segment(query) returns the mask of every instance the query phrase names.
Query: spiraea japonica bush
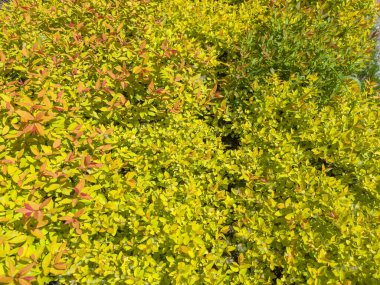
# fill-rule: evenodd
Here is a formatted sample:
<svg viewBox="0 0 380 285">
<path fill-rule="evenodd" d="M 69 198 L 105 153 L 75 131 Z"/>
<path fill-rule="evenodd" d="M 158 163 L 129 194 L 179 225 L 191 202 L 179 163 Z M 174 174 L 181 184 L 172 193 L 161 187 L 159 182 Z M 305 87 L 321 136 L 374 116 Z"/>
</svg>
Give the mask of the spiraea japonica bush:
<svg viewBox="0 0 380 285">
<path fill-rule="evenodd" d="M 57 281 L 63 284 L 377 284 L 380 279 L 380 196 L 380 114 L 378 88 L 371 78 L 363 80 L 358 76 L 370 59 L 374 43 L 368 40 L 376 10 L 372 1 L 196 1 L 184 0 L 162 1 L 15 0 L 0 13 L 0 284 L 41 284 Z"/>
</svg>

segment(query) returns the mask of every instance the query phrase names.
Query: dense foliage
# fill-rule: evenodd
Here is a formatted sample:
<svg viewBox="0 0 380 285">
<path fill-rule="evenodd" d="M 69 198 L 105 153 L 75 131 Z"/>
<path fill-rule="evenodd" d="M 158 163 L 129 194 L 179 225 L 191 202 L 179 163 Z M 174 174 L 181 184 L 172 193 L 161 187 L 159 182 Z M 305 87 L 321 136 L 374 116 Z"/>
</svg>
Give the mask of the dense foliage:
<svg viewBox="0 0 380 285">
<path fill-rule="evenodd" d="M 378 284 L 380 279 L 380 112 L 377 85 L 371 77 L 362 78 L 363 69 L 370 61 L 374 44 L 369 38 L 376 12 L 373 0 L 249 0 L 245 1 L 139 0 L 14 0 L 0 12 L 0 283 L 27 285 L 58 281 L 62 284 L 348 284 Z"/>
</svg>

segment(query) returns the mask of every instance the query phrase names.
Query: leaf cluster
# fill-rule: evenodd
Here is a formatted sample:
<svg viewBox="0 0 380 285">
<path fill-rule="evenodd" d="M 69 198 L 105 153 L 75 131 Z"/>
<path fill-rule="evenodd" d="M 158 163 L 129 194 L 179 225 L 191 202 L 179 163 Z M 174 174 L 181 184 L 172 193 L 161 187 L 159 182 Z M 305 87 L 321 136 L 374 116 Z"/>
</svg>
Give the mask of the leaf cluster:
<svg viewBox="0 0 380 285">
<path fill-rule="evenodd" d="M 13 0 L 0 15 L 0 283 L 25 285 L 50 283 L 111 284 L 379 284 L 380 264 L 380 115 L 378 89 L 372 78 L 359 78 L 371 58 L 374 42 L 368 39 L 376 12 L 373 1 L 327 1 L 278 0 L 243 1 L 75 0 Z"/>
</svg>

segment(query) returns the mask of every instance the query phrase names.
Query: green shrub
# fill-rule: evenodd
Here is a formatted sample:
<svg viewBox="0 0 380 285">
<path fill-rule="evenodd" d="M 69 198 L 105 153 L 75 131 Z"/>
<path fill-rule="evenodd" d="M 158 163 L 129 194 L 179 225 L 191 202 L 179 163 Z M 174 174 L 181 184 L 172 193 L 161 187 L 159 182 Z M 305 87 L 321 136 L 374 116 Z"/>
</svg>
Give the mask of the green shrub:
<svg viewBox="0 0 380 285">
<path fill-rule="evenodd" d="M 276 73 L 281 80 L 288 81 L 292 76 L 296 76 L 301 82 L 307 80 L 307 76 L 317 76 L 316 85 L 322 92 L 321 99 L 326 99 L 338 92 L 344 76 L 356 76 L 368 65 L 373 53 L 373 42 L 369 40 L 370 33 L 374 23 L 374 4 L 370 1 L 271 1 L 275 3 L 267 7 L 262 15 L 255 17 L 251 20 L 254 28 L 248 32 L 248 36 L 243 40 L 240 47 L 243 65 L 238 68 L 239 84 L 233 81 L 234 86 L 246 85 L 259 78 L 263 80 L 272 72 Z M 269 1 L 260 1 L 264 3 Z"/>
<path fill-rule="evenodd" d="M 357 77 L 369 60 L 374 43 L 367 40 L 375 15 L 373 1 L 144 1 L 19 0 L 0 12 L 0 214 L 0 284 L 42 284 L 59 279 L 60 283 L 155 284 L 377 284 L 380 279 L 379 207 L 380 173 L 380 111 L 376 85 L 370 79 L 361 82 Z"/>
</svg>

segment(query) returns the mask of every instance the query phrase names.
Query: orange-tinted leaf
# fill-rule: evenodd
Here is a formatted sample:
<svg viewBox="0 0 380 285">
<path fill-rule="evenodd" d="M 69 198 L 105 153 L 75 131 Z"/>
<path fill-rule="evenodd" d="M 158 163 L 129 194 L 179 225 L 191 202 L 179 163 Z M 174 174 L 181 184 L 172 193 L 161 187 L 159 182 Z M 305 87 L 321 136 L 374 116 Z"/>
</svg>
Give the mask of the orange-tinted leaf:
<svg viewBox="0 0 380 285">
<path fill-rule="evenodd" d="M 82 209 L 78 210 L 74 215 L 74 217 L 79 217 L 84 214 L 85 210 L 83 207 Z"/>
<path fill-rule="evenodd" d="M 154 86 L 154 81 L 152 80 L 148 86 L 148 92 L 153 92 Z"/>
<path fill-rule="evenodd" d="M 105 145 L 98 147 L 98 150 L 102 151 L 106 151 L 112 149 L 112 145 L 108 144 L 106 145 Z"/>
<path fill-rule="evenodd" d="M 24 216 L 28 218 L 32 215 L 33 211 L 32 210 L 24 209 L 26 208 L 23 208 L 15 210 L 15 212 L 18 212 L 23 214 Z"/>
<path fill-rule="evenodd" d="M 32 201 L 28 201 L 28 202 L 24 204 L 26 209 L 34 211 L 37 210 L 39 210 L 40 207 L 39 204 L 36 203 Z"/>
<path fill-rule="evenodd" d="M 66 264 L 62 262 L 58 263 L 55 263 L 54 266 L 56 269 L 61 270 L 65 270 L 66 268 Z"/>
<path fill-rule="evenodd" d="M 42 135 L 46 134 L 45 133 L 44 129 L 42 125 L 38 123 L 37 123 L 33 125 L 35 126 L 35 127 L 38 133 L 38 134 Z"/>
<path fill-rule="evenodd" d="M 90 155 L 87 155 L 85 158 L 85 164 L 88 165 L 91 163 L 91 159 Z"/>
<path fill-rule="evenodd" d="M 84 91 L 85 87 L 84 83 L 83 82 L 79 82 L 77 89 L 78 93 L 82 93 Z"/>
<path fill-rule="evenodd" d="M 35 116 L 35 120 L 37 121 L 41 121 L 45 116 L 45 112 L 39 111 L 41 112 L 38 112 Z"/>
<path fill-rule="evenodd" d="M 75 207 L 77 205 L 78 201 L 78 200 L 79 199 L 76 198 L 72 199 L 72 206 Z"/>
<path fill-rule="evenodd" d="M 119 33 L 123 27 L 124 26 L 124 22 L 123 22 L 118 25 L 120 26 L 118 26 L 116 31 L 118 32 L 116 33 Z"/>
<path fill-rule="evenodd" d="M 166 51 L 168 48 L 169 47 L 168 40 L 165 40 L 163 41 L 161 46 L 162 50 Z"/>
<path fill-rule="evenodd" d="M 46 199 L 40 204 L 39 209 L 41 209 L 45 207 L 45 206 L 49 204 L 52 199 L 51 197 L 50 197 Z"/>
<path fill-rule="evenodd" d="M 6 59 L 6 58 L 4 53 L 0 51 L 0 61 L 4 63 L 5 63 Z"/>
<path fill-rule="evenodd" d="M 40 166 L 40 170 L 39 170 L 41 173 L 45 171 L 47 166 L 47 161 L 44 161 L 42 165 Z"/>
<path fill-rule="evenodd" d="M 34 129 L 34 124 L 26 126 L 23 130 L 18 133 L 18 137 L 19 136 L 23 134 L 32 133 Z"/>
<path fill-rule="evenodd" d="M 55 149 L 60 147 L 61 145 L 61 139 L 56 139 L 53 144 L 53 148 L 55 148 Z"/>
<path fill-rule="evenodd" d="M 72 219 L 72 224 L 71 222 L 72 226 L 76 229 L 79 229 L 80 228 L 79 221 L 76 219 Z"/>
<path fill-rule="evenodd" d="M 83 189 L 85 185 L 85 180 L 83 179 L 81 179 L 77 185 L 76 184 L 75 191 L 76 193 L 80 193 Z"/>
<path fill-rule="evenodd" d="M 116 75 L 111 71 L 110 70 L 106 72 L 108 73 L 108 74 L 111 78 L 115 80 L 116 79 Z"/>
<path fill-rule="evenodd" d="M 210 94 L 211 95 L 213 96 L 216 92 L 217 90 L 217 84 L 216 82 Z"/>
<path fill-rule="evenodd" d="M 22 54 L 26 57 L 30 56 L 29 55 L 29 53 L 27 49 L 25 48 L 22 49 Z"/>
<path fill-rule="evenodd" d="M 39 220 L 36 226 L 36 228 L 40 228 L 48 224 L 48 220 Z"/>
<path fill-rule="evenodd" d="M 43 239 L 44 237 L 44 235 L 42 231 L 38 229 L 34 229 L 36 230 L 31 230 L 31 233 L 36 237 L 40 239 Z"/>
<path fill-rule="evenodd" d="M 0 276 L 0 283 L 3 283 L 8 284 L 13 282 L 13 278 L 12 277 L 4 276 Z"/>
<path fill-rule="evenodd" d="M 23 121 L 28 121 L 33 120 L 35 119 L 33 115 L 32 115 L 28 112 L 20 110 L 17 110 L 16 113 L 20 116 Z"/>
<path fill-rule="evenodd" d="M 24 267 L 20 270 L 19 270 L 18 274 L 21 276 L 25 275 L 33 268 L 35 264 L 33 263 L 31 264 L 30 264 Z"/>
<path fill-rule="evenodd" d="M 18 281 L 20 285 L 30 285 L 32 284 L 28 281 L 24 279 L 21 278 L 20 277 Z"/>
<path fill-rule="evenodd" d="M 47 90 L 43 89 L 38 93 L 38 98 L 40 98 L 44 97 L 47 92 Z"/>
<path fill-rule="evenodd" d="M 79 196 L 84 199 L 89 200 L 91 200 L 93 198 L 87 194 L 83 193 L 80 193 Z"/>
<path fill-rule="evenodd" d="M 27 281 L 31 281 L 36 280 L 36 277 L 34 276 L 24 276 L 21 278 Z"/>
<path fill-rule="evenodd" d="M 69 152 L 66 157 L 64 161 L 67 162 L 69 162 L 73 160 L 75 156 L 74 156 L 73 152 Z"/>
<path fill-rule="evenodd" d="M 140 46 L 140 50 L 146 49 L 145 48 L 147 44 L 148 43 L 144 40 Z"/>
<path fill-rule="evenodd" d="M 59 106 L 54 106 L 54 109 L 58 111 L 62 111 L 65 109 L 63 107 Z"/>
<path fill-rule="evenodd" d="M 72 223 L 73 220 L 72 217 L 68 216 L 66 216 L 58 218 L 58 220 L 65 221 L 65 224 L 69 224 Z"/>
<path fill-rule="evenodd" d="M 97 92 L 100 88 L 100 80 L 99 77 L 95 85 L 95 90 L 97 90 Z"/>
<path fill-rule="evenodd" d="M 18 250 L 17 254 L 19 255 L 17 256 L 22 256 L 23 252 L 24 252 L 24 248 L 22 247 L 21 246 Z"/>
<path fill-rule="evenodd" d="M 57 263 L 60 263 L 62 256 L 63 252 L 61 251 L 60 250 L 56 256 L 55 256 L 54 261 L 55 265 Z"/>
</svg>

